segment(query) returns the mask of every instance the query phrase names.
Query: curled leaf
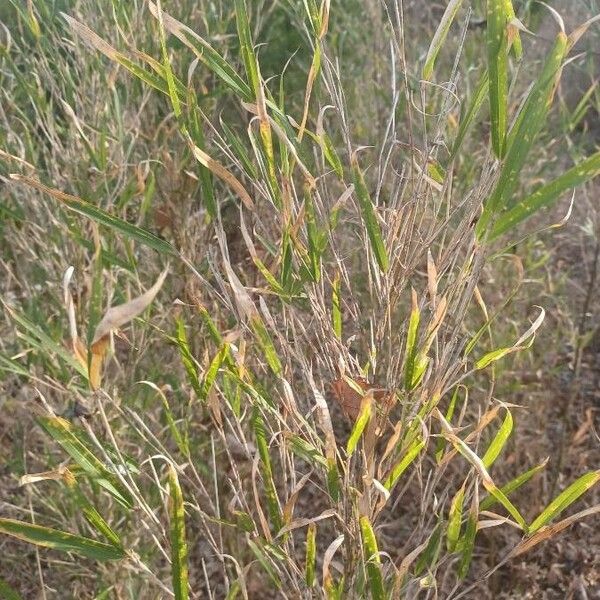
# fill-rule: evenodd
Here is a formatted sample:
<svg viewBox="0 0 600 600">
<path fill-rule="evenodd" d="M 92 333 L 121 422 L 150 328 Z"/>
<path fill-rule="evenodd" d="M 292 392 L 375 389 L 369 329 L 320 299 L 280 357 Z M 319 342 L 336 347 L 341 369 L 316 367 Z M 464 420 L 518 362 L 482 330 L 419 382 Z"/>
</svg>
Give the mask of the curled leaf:
<svg viewBox="0 0 600 600">
<path fill-rule="evenodd" d="M 109 308 L 100 321 L 95 331 L 92 343 L 94 345 L 107 336 L 112 331 L 129 322 L 143 312 L 151 303 L 164 283 L 168 271 L 166 268 L 161 274 L 155 283 L 148 291 L 134 299 L 118 306 Z"/>
<path fill-rule="evenodd" d="M 139 315 L 151 304 L 163 283 L 168 271 L 166 268 L 161 274 L 156 282 L 147 292 L 128 302 L 108 309 L 96 327 L 90 348 L 89 364 L 87 360 L 83 363 L 88 366 L 88 376 L 91 388 L 95 390 L 99 388 L 101 383 L 102 367 L 105 355 L 109 345 L 109 336 L 110 332 L 124 325 Z M 78 339 L 74 343 L 75 355 L 81 360 L 85 356 L 83 346 Z"/>
</svg>

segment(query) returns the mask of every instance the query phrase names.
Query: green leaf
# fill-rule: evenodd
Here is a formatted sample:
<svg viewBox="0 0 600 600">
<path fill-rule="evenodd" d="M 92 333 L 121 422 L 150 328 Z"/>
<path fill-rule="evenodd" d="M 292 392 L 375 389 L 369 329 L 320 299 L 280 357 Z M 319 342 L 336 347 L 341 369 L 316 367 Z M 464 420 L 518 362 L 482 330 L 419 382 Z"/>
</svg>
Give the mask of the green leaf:
<svg viewBox="0 0 600 600">
<path fill-rule="evenodd" d="M 546 525 L 572 504 L 583 494 L 596 484 L 600 479 L 600 470 L 595 470 L 588 473 L 580 477 L 554 499 L 533 522 L 528 529 L 531 535 Z"/>
<path fill-rule="evenodd" d="M 212 360 L 206 372 L 201 385 L 199 397 L 202 401 L 206 401 L 218 374 L 219 370 L 223 364 L 229 352 L 229 346 L 226 342 Z"/>
<path fill-rule="evenodd" d="M 560 77 L 560 71 L 567 49 L 567 37 L 561 32 L 557 37 L 553 46 L 546 59 L 542 72 L 530 92 L 508 136 L 506 144 L 506 154 L 499 178 L 490 197 L 485 203 L 483 213 L 476 226 L 476 232 L 479 239 L 483 237 L 491 220 L 502 212 L 508 205 L 511 200 L 519 180 L 519 176 L 525 164 L 530 151 L 539 132 L 545 123 L 555 87 Z M 490 91 L 492 79 L 490 72 Z"/>
<path fill-rule="evenodd" d="M 397 462 L 392 469 L 384 485 L 390 491 L 394 485 L 406 470 L 418 456 L 425 445 L 425 441 L 419 436 L 410 446 L 404 455 L 402 459 Z"/>
<path fill-rule="evenodd" d="M 462 0 L 450 0 L 447 5 L 443 15 L 437 28 L 430 45 L 422 72 L 422 79 L 429 80 L 433 71 L 436 59 L 440 49 L 444 43 L 450 27 L 462 3 Z"/>
<path fill-rule="evenodd" d="M 535 334 L 537 330 L 541 325 L 545 317 L 545 310 L 540 307 L 540 313 L 530 327 L 512 346 L 500 348 L 487 353 L 475 362 L 475 369 L 479 370 L 500 359 L 509 354 L 530 348 L 535 338 Z"/>
<path fill-rule="evenodd" d="M 341 161 L 330 138 L 324 131 L 322 134 L 318 135 L 318 140 L 324 156 L 328 163 L 340 179 L 343 180 L 344 175 L 343 166 Z"/>
<path fill-rule="evenodd" d="M 540 210 L 550 206 L 559 199 L 564 192 L 590 180 L 600 175 L 600 152 L 597 152 L 549 183 L 539 188 L 532 194 L 519 202 L 511 209 L 500 215 L 490 232 L 489 239 L 494 239 L 514 227 Z"/>
<path fill-rule="evenodd" d="M 102 317 L 103 311 L 103 251 L 100 245 L 95 251 L 92 267 L 92 281 L 87 323 L 86 339 L 87 347 L 91 348 L 93 342 L 96 329 Z M 88 350 L 87 363 L 88 374 L 90 372 L 92 353 Z"/>
<path fill-rule="evenodd" d="M 59 417 L 41 417 L 37 420 L 42 427 L 71 457 L 86 473 L 110 494 L 123 506 L 128 509 L 132 508 L 133 502 L 129 493 L 121 483 L 87 447 L 76 434 L 74 429 L 69 422 Z"/>
<path fill-rule="evenodd" d="M 539 464 L 516 477 L 500 488 L 503 494 L 507 496 L 530 480 L 534 475 L 544 469 L 547 463 L 547 459 Z M 480 511 L 487 510 L 499 502 L 494 496 L 489 495 L 480 502 Z"/>
<path fill-rule="evenodd" d="M 236 157 L 241 163 L 248 176 L 253 179 L 258 179 L 258 173 L 248 154 L 244 145 L 233 130 L 229 127 L 225 121 L 221 121 L 220 123 L 226 138 L 229 144 L 232 148 Z"/>
<path fill-rule="evenodd" d="M 290 433 L 286 438 L 288 441 L 291 451 L 299 457 L 315 466 L 327 468 L 328 464 L 325 457 L 316 447 L 306 440 L 297 435 Z"/>
<path fill-rule="evenodd" d="M 364 224 L 366 228 L 371 247 L 381 271 L 387 271 L 389 264 L 388 258 L 378 221 L 376 216 L 375 209 L 372 202 L 361 171 L 354 157 L 352 160 L 352 166 L 355 188 L 361 211 Z"/>
<path fill-rule="evenodd" d="M 596 80 L 583 95 L 573 110 L 568 112 L 567 117 L 567 127 L 570 132 L 573 132 L 582 121 L 589 109 L 594 107 L 594 96 L 597 95 L 598 81 Z"/>
<path fill-rule="evenodd" d="M 310 22 L 312 27 L 313 32 L 316 34 L 321 30 L 321 16 L 320 11 L 315 0 L 304 0 L 304 6 Z"/>
<path fill-rule="evenodd" d="M 164 391 L 152 382 L 148 381 L 139 381 L 138 383 L 148 386 L 158 394 L 161 400 L 166 421 L 172 437 L 181 453 L 189 459 L 190 453 L 188 443 L 188 436 L 189 424 L 185 419 L 183 423 L 178 423 L 176 418 L 170 406 Z"/>
<path fill-rule="evenodd" d="M 101 590 L 94 598 L 94 600 L 110 600 L 111 598 L 110 593 L 114 590 L 114 586 L 108 586 Z"/>
<path fill-rule="evenodd" d="M 414 568 L 415 575 L 422 573 L 424 569 L 432 567 L 436 563 L 441 549 L 442 529 L 441 523 L 438 522 L 428 540 L 427 545 L 424 550 L 420 555 Z"/>
<path fill-rule="evenodd" d="M 447 531 L 447 548 L 449 552 L 454 552 L 457 547 L 461 529 L 463 505 L 465 490 L 465 484 L 464 484 L 453 497 L 449 511 Z"/>
<path fill-rule="evenodd" d="M 503 158 L 507 125 L 508 84 L 508 37 L 507 26 L 508 22 L 507 5 L 505 0 L 487 0 L 487 43 L 489 86 L 489 93 L 492 146 L 497 158 Z"/>
<path fill-rule="evenodd" d="M 459 390 L 461 386 L 456 386 L 448 406 L 445 417 L 446 421 L 451 422 L 453 417 L 458 397 Z M 446 446 L 446 441 L 444 437 L 440 436 L 437 441 L 435 453 L 436 461 L 440 461 L 444 453 Z M 465 402 L 468 396 L 468 389 L 465 392 Z"/>
<path fill-rule="evenodd" d="M 249 513 L 242 511 L 238 511 L 236 510 L 231 512 L 235 517 L 236 521 L 236 525 L 240 531 L 251 533 L 255 531 L 256 527 L 252 517 Z"/>
<path fill-rule="evenodd" d="M 247 537 L 246 541 L 259 563 L 265 571 L 277 589 L 281 589 L 282 584 L 279 577 L 269 562 L 269 558 L 264 551 L 260 540 L 254 541 Z"/>
<path fill-rule="evenodd" d="M 79 373 L 87 380 L 88 374 L 84 366 L 76 360 L 72 354 L 65 349 L 65 347 L 55 341 L 38 325 L 34 323 L 24 315 L 5 305 L 6 310 L 13 320 L 27 333 L 31 343 L 34 344 L 45 353 L 52 355 L 54 354 L 58 356 L 67 364 Z M 29 375 L 28 370 L 24 374 Z"/>
<path fill-rule="evenodd" d="M 263 262 L 257 256 L 253 256 L 252 259 L 255 265 L 269 284 L 274 292 L 279 296 L 286 300 L 290 298 L 290 296 L 275 277 L 269 270 Z"/>
<path fill-rule="evenodd" d="M 197 309 L 200 316 L 204 324 L 208 330 L 209 335 L 215 345 L 219 347 L 223 345 L 224 341 L 216 325 L 210 315 L 206 307 L 202 306 L 198 306 Z"/>
<path fill-rule="evenodd" d="M 252 414 L 252 425 L 260 458 L 261 472 L 267 500 L 267 505 L 274 529 L 277 531 L 282 528 L 282 514 L 273 478 L 272 467 L 266 435 L 264 421 L 257 407 L 255 407 Z"/>
<path fill-rule="evenodd" d="M 23 600 L 21 595 L 11 586 L 3 579 L 0 576 L 0 597 L 3 600 Z"/>
<path fill-rule="evenodd" d="M 426 172 L 429 177 L 435 182 L 441 185 L 444 184 L 446 173 L 445 169 L 436 161 L 431 158 L 427 163 L 426 168 Z"/>
<path fill-rule="evenodd" d="M 292 284 L 293 264 L 293 253 L 290 232 L 291 227 L 288 223 L 283 232 L 280 247 L 280 273 L 281 285 L 286 289 L 290 289 Z"/>
<path fill-rule="evenodd" d="M 176 600 L 187 600 L 189 596 L 188 593 L 188 563 L 187 559 L 188 553 L 185 525 L 185 512 L 182 493 L 176 470 L 170 465 L 169 472 L 169 500 L 168 507 L 170 527 L 171 559 L 172 584 Z"/>
<path fill-rule="evenodd" d="M 333 459 L 328 459 L 327 482 L 327 486 L 328 492 L 333 502 L 338 502 L 341 496 L 340 475 L 336 461 Z"/>
<path fill-rule="evenodd" d="M 527 525 L 524 519 L 518 510 L 503 492 L 501 489 L 497 488 L 493 482 L 489 479 L 483 479 L 483 484 L 486 490 L 500 503 L 522 528 L 525 532 L 529 531 Z"/>
<path fill-rule="evenodd" d="M 193 89 L 190 87 L 188 91 L 188 104 L 189 110 L 188 121 L 189 133 L 192 143 L 206 155 L 206 144 L 201 119 L 201 111 L 198 106 L 197 99 Z M 200 181 L 203 201 L 206 207 L 208 215 L 212 220 L 217 218 L 218 209 L 215 197 L 213 185 L 213 179 L 211 170 L 199 161 Z"/>
<path fill-rule="evenodd" d="M 273 373 L 278 376 L 282 370 L 282 366 L 273 342 L 262 320 L 258 317 L 251 318 L 251 327 L 257 338 L 258 342 Z"/>
<path fill-rule="evenodd" d="M 321 250 L 319 242 L 319 236 L 317 228 L 315 212 L 311 191 L 309 186 L 305 186 L 304 194 L 306 214 L 306 225 L 308 241 L 308 250 L 310 262 L 310 270 L 313 281 L 317 283 L 320 281 L 321 273 Z"/>
<path fill-rule="evenodd" d="M 546 58 L 541 72 L 537 78 L 530 92 L 509 133 L 507 145 L 510 150 L 516 144 L 517 148 L 512 152 L 512 160 L 518 160 L 522 156 L 526 156 L 535 141 L 535 137 L 544 124 L 561 74 L 561 70 L 568 50 L 568 40 L 565 34 L 560 32 L 555 39 L 553 45 Z M 526 152 L 519 152 L 519 146 L 525 144 Z"/>
<path fill-rule="evenodd" d="M 167 84 L 167 89 L 175 117 L 179 119 L 182 113 L 181 104 L 176 89 L 173 75 L 167 49 L 166 38 L 162 15 L 162 10 L 157 10 L 157 16 L 159 24 L 159 34 L 163 63 L 163 68 L 165 77 Z M 158 5 L 160 9 L 160 1 Z"/>
<path fill-rule="evenodd" d="M 419 381 L 415 376 L 417 353 L 417 337 L 420 320 L 420 310 L 418 304 L 417 296 L 414 288 L 412 291 L 412 307 L 409 320 L 405 352 L 405 389 L 408 391 L 412 390 Z"/>
<path fill-rule="evenodd" d="M 114 230 L 128 238 L 150 247 L 163 254 L 175 255 L 176 251 L 168 242 L 141 228 L 131 224 L 78 197 L 67 194 L 61 191 L 47 186 L 31 178 L 19 175 L 11 174 L 11 179 L 18 181 L 45 193 L 60 201 L 68 209 Z"/>
<path fill-rule="evenodd" d="M 123 545 L 118 535 L 109 525 L 94 506 L 90 502 L 82 492 L 78 483 L 71 473 L 70 475 L 64 478 L 70 490 L 74 495 L 76 502 L 90 525 L 116 547 L 122 549 Z"/>
<path fill-rule="evenodd" d="M 258 95 L 261 84 L 257 61 L 252 40 L 249 21 L 246 4 L 245 0 L 235 0 L 236 21 L 240 51 L 246 70 L 246 72 L 250 86 L 256 97 Z"/>
<path fill-rule="evenodd" d="M 487 353 L 475 362 L 475 369 L 478 370 L 482 369 L 486 367 L 490 364 L 499 360 L 505 356 L 513 352 L 515 348 L 511 347 L 504 347 Z"/>
<path fill-rule="evenodd" d="M 159 65 L 159 77 L 151 72 L 147 71 L 132 61 L 126 56 L 119 52 L 89 28 L 65 13 L 61 13 L 62 16 L 76 34 L 88 44 L 103 54 L 111 60 L 119 64 L 135 76 L 148 85 L 168 95 L 169 95 L 169 87 L 166 81 L 165 72 L 160 63 L 156 63 L 147 56 L 140 54 L 155 70 Z M 179 81 L 179 91 L 183 87 Z"/>
<path fill-rule="evenodd" d="M 512 432 L 513 426 L 513 420 L 511 412 L 507 408 L 505 418 L 502 424 L 483 457 L 482 461 L 485 467 L 488 468 L 493 464 L 499 455 Z"/>
<path fill-rule="evenodd" d="M 10 357 L 0 352 L 0 369 L 20 376 L 28 377 L 30 372 L 17 361 Z"/>
<path fill-rule="evenodd" d="M 512 42 L 511 49 L 514 55 L 517 60 L 521 60 L 523 53 L 519 30 L 515 28 L 514 31 L 514 38 Z M 505 9 L 508 21 L 510 22 L 511 20 L 516 18 L 515 12 L 513 7 L 512 0 L 504 0 L 505 4 Z"/>
<path fill-rule="evenodd" d="M 241 592 L 242 588 L 239 577 L 231 585 L 224 600 L 235 600 Z"/>
<path fill-rule="evenodd" d="M 460 579 L 464 579 L 468 572 L 472 557 L 477 530 L 478 516 L 478 508 L 477 495 L 475 494 L 472 501 L 466 526 L 465 531 L 458 544 L 461 549 L 461 558 L 458 569 L 458 575 Z"/>
<path fill-rule="evenodd" d="M 381 570 L 381 560 L 379 554 L 378 546 L 374 532 L 367 516 L 361 516 L 360 521 L 361 537 L 362 537 L 364 552 L 367 559 L 366 565 L 371 595 L 373 600 L 385 600 L 385 595 L 382 575 Z"/>
<path fill-rule="evenodd" d="M 316 527 L 315 523 L 309 523 L 307 531 L 305 565 L 305 577 L 306 585 L 310 588 L 314 586 L 315 582 L 316 554 Z"/>
<path fill-rule="evenodd" d="M 527 525 L 523 517 L 517 509 L 506 496 L 495 484 L 488 472 L 482 461 L 472 449 L 461 439 L 453 433 L 452 429 L 441 413 L 438 413 L 438 418 L 442 426 L 442 434 L 446 439 L 452 443 L 455 448 L 477 471 L 484 487 L 490 494 L 496 498 L 524 531 L 527 531 Z"/>
<path fill-rule="evenodd" d="M 254 48 L 247 9 L 246 0 L 235 0 L 235 7 L 236 21 L 240 51 L 245 67 L 248 80 L 257 106 L 260 123 L 260 135 L 267 168 L 265 178 L 275 207 L 281 207 L 281 194 L 277 181 L 277 172 L 275 163 L 271 130 L 266 111 L 265 95 L 262 88 L 262 82 L 259 65 Z"/>
<path fill-rule="evenodd" d="M 0 532 L 39 546 L 51 548 L 66 552 L 73 552 L 94 560 L 102 561 L 122 559 L 125 555 L 125 551 L 121 548 L 94 540 L 54 529 L 12 519 L 0 518 Z"/>
<path fill-rule="evenodd" d="M 163 12 L 162 16 L 165 29 L 171 33 L 192 50 L 199 60 L 224 82 L 238 97 L 250 102 L 253 98 L 251 89 L 245 81 L 240 77 L 232 66 L 204 39 L 189 28 L 166 13 Z M 149 2 L 149 6 L 153 15 L 157 18 L 157 8 L 155 2 Z"/>
<path fill-rule="evenodd" d="M 373 401 L 373 395 L 368 393 L 364 396 L 362 400 L 359 414 L 355 422 L 348 440 L 346 450 L 348 456 L 352 456 L 367 424 L 371 418 L 371 414 Z"/>
<path fill-rule="evenodd" d="M 198 375 L 197 365 L 191 353 L 183 320 L 181 318 L 177 318 L 176 323 L 176 336 L 175 340 L 178 346 L 180 354 L 188 379 L 192 388 L 198 397 L 201 398 L 203 394 Z"/>
</svg>

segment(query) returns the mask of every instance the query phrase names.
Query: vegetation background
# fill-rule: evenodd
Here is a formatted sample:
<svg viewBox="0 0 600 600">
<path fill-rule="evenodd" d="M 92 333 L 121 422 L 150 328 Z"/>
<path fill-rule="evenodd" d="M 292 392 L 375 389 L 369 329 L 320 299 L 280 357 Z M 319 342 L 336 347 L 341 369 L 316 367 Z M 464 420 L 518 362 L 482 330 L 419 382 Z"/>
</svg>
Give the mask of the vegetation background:
<svg viewBox="0 0 600 600">
<path fill-rule="evenodd" d="M 463 1 L 163 0 L 162 5 L 136 0 L 9 0 L 0 4 L 0 395 L 0 597 L 12 598 L 600 598 L 599 468 L 600 346 L 598 327 L 600 120 L 600 25 L 592 21 L 565 56 L 554 57 L 561 39 L 600 13 L 599 2 Z"/>
</svg>

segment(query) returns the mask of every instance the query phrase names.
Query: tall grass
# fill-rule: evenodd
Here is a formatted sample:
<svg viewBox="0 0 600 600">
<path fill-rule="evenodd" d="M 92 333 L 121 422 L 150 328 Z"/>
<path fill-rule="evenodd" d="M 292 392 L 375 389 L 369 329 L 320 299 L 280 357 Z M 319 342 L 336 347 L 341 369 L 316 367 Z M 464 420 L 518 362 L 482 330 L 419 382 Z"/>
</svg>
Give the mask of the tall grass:
<svg viewBox="0 0 600 600">
<path fill-rule="evenodd" d="M 85 557 L 99 597 L 241 597 L 410 598 L 438 593 L 447 598 L 465 597 L 497 568 L 598 509 L 562 514 L 600 479 L 600 470 L 581 473 L 552 499 L 516 501 L 515 494 L 545 467 L 530 464 L 508 481 L 498 479 L 496 467 L 518 423 L 518 407 L 495 395 L 497 362 L 531 347 L 546 314 L 540 306 L 512 340 L 497 340 L 496 325 L 512 295 L 491 305 L 481 284 L 484 270 L 494 270 L 506 247 L 528 234 L 527 219 L 600 173 L 599 151 L 534 190 L 523 175 L 533 167 L 561 75 L 586 24 L 569 35 L 558 18 L 556 36 L 542 65 L 520 74 L 516 64 L 528 50 L 510 0 L 487 2 L 487 60 L 478 65 L 474 93 L 462 92 L 464 47 L 469 43 L 470 2 L 450 2 L 421 60 L 413 57 L 402 3 L 368 4 L 389 54 L 371 57 L 379 76 L 391 82 L 386 96 L 364 112 L 346 101 L 349 94 L 369 94 L 369 82 L 343 75 L 341 27 L 353 15 L 326 0 L 285 3 L 211 3 L 194 27 L 174 17 L 167 2 L 117 3 L 94 11 L 42 3 L 14 4 L 17 25 L 2 49 L 2 75 L 11 85 L 3 116 L 4 174 L 12 195 L 3 208 L 12 220 L 5 244 L 20 292 L 2 302 L 18 340 L 2 350 L 0 367 L 18 382 L 30 382 L 39 426 L 51 440 L 25 439 L 49 454 L 19 467 L 37 509 L 10 505 L 0 519 L 0 532 L 38 546 Z M 302 32 L 301 63 L 307 67 L 302 93 L 288 94 L 286 72 L 267 80 L 262 66 L 270 47 L 259 47 L 266 21 L 282 16 Z M 497 563 L 471 570 L 483 532 L 494 528 L 518 530 L 519 538 Z M 63 282 L 50 280 L 34 304 L 35 263 L 22 268 L 16 258 L 27 255 L 48 273 L 66 272 Z M 90 166 L 87 175 L 71 180 L 62 170 L 75 160 Z M 24 48 L 35 54 L 36 73 L 26 77 Z M 490 127 L 489 143 L 477 144 L 483 122 Z M 356 122 L 369 115 L 381 121 Z"/>
</svg>

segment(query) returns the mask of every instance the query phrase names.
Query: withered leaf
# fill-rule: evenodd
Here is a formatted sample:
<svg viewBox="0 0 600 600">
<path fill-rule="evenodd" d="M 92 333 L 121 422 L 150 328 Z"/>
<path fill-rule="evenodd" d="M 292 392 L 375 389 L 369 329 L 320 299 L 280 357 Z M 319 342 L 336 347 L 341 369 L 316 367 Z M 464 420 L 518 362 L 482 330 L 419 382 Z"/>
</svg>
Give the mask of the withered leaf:
<svg viewBox="0 0 600 600">
<path fill-rule="evenodd" d="M 378 387 L 370 383 L 365 379 L 360 377 L 356 377 L 352 379 L 356 386 L 362 390 L 362 394 L 352 387 L 346 378 L 341 377 L 334 380 L 330 383 L 331 394 L 347 416 L 354 420 L 358 417 L 363 397 L 368 393 L 372 393 L 374 399 L 377 404 L 384 405 L 391 405 L 394 397 L 393 392 L 384 388 Z"/>
<path fill-rule="evenodd" d="M 101 384 L 103 363 L 109 344 L 109 336 L 110 332 L 129 322 L 144 311 L 151 303 L 160 289 L 169 269 L 165 269 L 151 288 L 143 294 L 126 303 L 108 309 L 96 328 L 90 349 L 91 353 L 88 373 L 90 385 L 93 390 L 97 390 Z M 84 365 L 88 365 L 85 349 L 78 339 L 74 344 L 75 354 Z"/>
<path fill-rule="evenodd" d="M 109 308 L 97 326 L 92 343 L 92 346 L 107 336 L 111 331 L 116 329 L 129 322 L 143 312 L 151 303 L 160 289 L 164 281 L 167 274 L 166 268 L 161 274 L 155 284 L 147 291 L 143 294 L 132 300 L 123 304 Z"/>
</svg>

